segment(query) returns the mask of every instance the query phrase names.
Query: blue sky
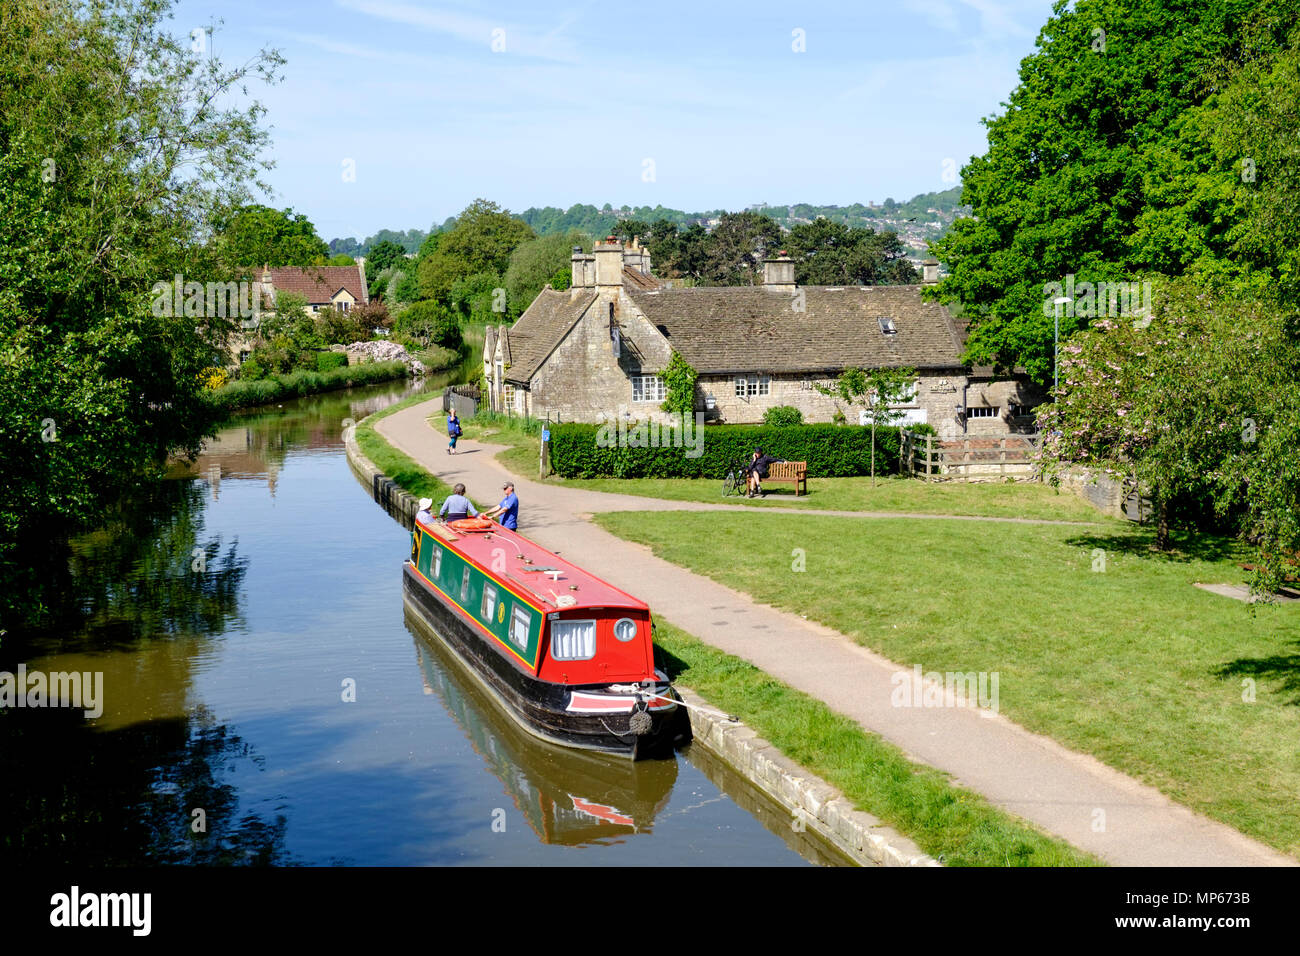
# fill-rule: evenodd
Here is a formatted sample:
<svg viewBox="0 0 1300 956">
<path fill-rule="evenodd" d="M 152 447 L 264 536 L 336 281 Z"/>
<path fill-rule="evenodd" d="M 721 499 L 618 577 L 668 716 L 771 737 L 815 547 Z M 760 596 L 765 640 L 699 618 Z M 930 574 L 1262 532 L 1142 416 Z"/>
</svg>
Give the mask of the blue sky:
<svg viewBox="0 0 1300 956">
<path fill-rule="evenodd" d="M 274 143 L 271 204 L 307 213 L 323 238 L 365 236 L 384 228 L 429 228 L 482 195 L 516 211 L 532 206 L 656 204 L 689 210 L 798 202 L 845 204 L 945 189 L 945 159 L 959 167 L 985 147 L 982 118 L 1001 109 L 1050 9 L 1050 0 L 865 0 L 859 3 L 579 2 L 547 4 L 494 0 L 182 0 L 175 9 L 177 34 L 223 19 L 210 46 L 228 64 L 243 61 L 265 45 L 277 48 L 288 58 L 282 85 L 249 87 L 268 108 Z M 344 181 L 345 159 L 354 162 L 355 181 Z"/>
</svg>

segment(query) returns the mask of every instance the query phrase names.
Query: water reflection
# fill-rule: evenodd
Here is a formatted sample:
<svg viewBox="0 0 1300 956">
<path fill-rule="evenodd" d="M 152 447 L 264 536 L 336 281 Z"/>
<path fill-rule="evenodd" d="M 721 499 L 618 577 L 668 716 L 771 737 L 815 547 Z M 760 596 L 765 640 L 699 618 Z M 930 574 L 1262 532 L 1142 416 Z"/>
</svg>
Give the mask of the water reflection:
<svg viewBox="0 0 1300 956">
<path fill-rule="evenodd" d="M 677 759 L 633 761 L 588 754 L 548 744 L 527 733 L 475 684 L 472 675 L 424 621 L 407 609 L 404 616 L 407 628 L 415 637 L 416 652 L 426 693 L 436 695 L 486 765 L 497 778 L 542 843 L 576 846 L 624 842 L 622 838 L 651 832 L 656 814 L 666 806 L 678 773 Z"/>
</svg>

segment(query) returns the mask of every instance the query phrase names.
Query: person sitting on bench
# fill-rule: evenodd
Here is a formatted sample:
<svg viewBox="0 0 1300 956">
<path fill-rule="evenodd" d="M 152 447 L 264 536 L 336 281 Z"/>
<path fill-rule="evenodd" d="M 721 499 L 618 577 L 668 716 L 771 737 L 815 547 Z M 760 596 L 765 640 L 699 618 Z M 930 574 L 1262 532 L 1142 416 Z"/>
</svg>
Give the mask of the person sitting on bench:
<svg viewBox="0 0 1300 956">
<path fill-rule="evenodd" d="M 446 498 L 440 508 L 439 516 L 447 522 L 451 522 L 469 517 L 478 517 L 478 512 L 466 496 L 465 498 L 466 486 L 462 483 L 457 483 L 453 489 L 453 494 Z"/>
<path fill-rule="evenodd" d="M 747 497 L 752 497 L 764 494 L 761 485 L 761 479 L 767 477 L 769 465 L 781 460 L 764 452 L 762 448 L 756 448 L 753 453 L 747 476 Z"/>
</svg>

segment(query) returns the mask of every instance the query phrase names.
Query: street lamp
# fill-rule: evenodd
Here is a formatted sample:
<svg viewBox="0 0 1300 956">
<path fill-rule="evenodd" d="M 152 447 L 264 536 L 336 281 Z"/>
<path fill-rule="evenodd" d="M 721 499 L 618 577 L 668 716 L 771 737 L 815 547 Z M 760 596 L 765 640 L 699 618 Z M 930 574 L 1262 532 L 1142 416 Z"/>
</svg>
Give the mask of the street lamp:
<svg viewBox="0 0 1300 956">
<path fill-rule="evenodd" d="M 1071 298 L 1063 296 L 1053 299 L 1055 308 L 1054 327 L 1054 393 L 1059 386 L 1058 374 L 1059 352 L 1059 322 L 1061 315 L 1061 307 L 1072 302 Z"/>
</svg>

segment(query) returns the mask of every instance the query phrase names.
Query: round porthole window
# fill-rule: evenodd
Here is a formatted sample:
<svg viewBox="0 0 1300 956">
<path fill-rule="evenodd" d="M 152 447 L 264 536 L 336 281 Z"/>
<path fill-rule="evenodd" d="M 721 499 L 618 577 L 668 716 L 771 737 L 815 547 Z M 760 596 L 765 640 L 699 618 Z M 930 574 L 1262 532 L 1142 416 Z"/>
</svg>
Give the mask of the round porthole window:
<svg viewBox="0 0 1300 956">
<path fill-rule="evenodd" d="M 637 630 L 636 622 L 628 618 L 624 618 L 617 621 L 614 627 L 615 637 L 622 642 L 627 642 L 632 640 L 636 636 Z"/>
</svg>

